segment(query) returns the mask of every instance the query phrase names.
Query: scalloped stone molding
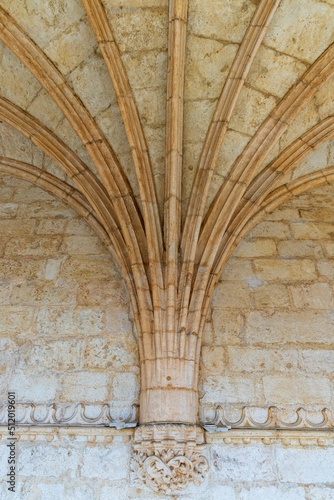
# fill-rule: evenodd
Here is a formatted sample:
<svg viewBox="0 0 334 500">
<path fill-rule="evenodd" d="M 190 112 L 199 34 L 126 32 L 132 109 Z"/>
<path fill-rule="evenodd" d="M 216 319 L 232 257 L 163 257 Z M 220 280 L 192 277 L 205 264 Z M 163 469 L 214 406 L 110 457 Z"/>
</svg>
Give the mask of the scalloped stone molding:
<svg viewBox="0 0 334 500">
<path fill-rule="evenodd" d="M 334 411 L 327 408 L 317 411 L 311 411 L 301 408 L 293 411 L 273 406 L 268 408 L 249 406 L 238 409 L 224 408 L 218 404 L 214 409 L 202 408 L 200 412 L 200 425 L 209 432 L 216 432 L 229 429 L 251 429 L 258 430 L 263 429 L 274 430 L 278 429 L 287 430 L 334 430 Z M 126 427 L 136 427 L 138 423 L 139 408 L 137 404 L 119 411 L 110 404 L 88 405 L 83 403 L 69 404 L 49 404 L 17 403 L 16 408 L 17 416 L 16 421 L 17 425 L 40 426 L 52 426 L 73 427 L 88 426 L 95 427 L 100 426 L 115 427 L 119 429 Z M 7 405 L 0 405 L 0 426 L 7 426 Z M 232 412 L 238 416 L 233 419 L 227 415 Z M 254 416 L 261 411 L 262 418 Z"/>
<path fill-rule="evenodd" d="M 205 429 L 210 432 L 214 432 L 228 428 L 237 429 L 264 429 L 309 430 L 328 429 L 334 431 L 334 412 L 327 408 L 317 411 L 309 411 L 303 408 L 300 408 L 293 412 L 273 406 L 268 408 L 252 407 L 244 407 L 240 409 L 239 417 L 232 420 L 226 416 L 232 409 L 225 409 L 218 404 L 215 409 L 202 410 L 201 420 Z M 256 420 L 254 414 L 260 411 L 266 415 L 262 419 Z M 286 417 L 288 412 L 290 418 Z"/>
<path fill-rule="evenodd" d="M 120 413 L 110 405 L 106 404 L 100 405 L 86 405 L 82 403 L 72 404 L 16 404 L 16 425 L 23 425 L 46 426 L 48 425 L 71 426 L 75 427 L 80 426 L 102 426 L 115 427 L 119 429 L 126 427 L 136 427 L 138 420 L 138 404 L 131 407 L 122 409 Z M 0 405 L 0 425 L 7 425 L 7 405 Z"/>
</svg>

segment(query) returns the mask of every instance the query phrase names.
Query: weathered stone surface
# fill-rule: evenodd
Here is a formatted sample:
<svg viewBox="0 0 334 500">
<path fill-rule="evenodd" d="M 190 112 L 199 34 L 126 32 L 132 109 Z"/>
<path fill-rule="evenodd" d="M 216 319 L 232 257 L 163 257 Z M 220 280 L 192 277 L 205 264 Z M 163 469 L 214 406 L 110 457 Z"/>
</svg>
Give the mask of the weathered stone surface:
<svg viewBox="0 0 334 500">
<path fill-rule="evenodd" d="M 300 483 L 304 484 L 323 483 L 332 483 L 332 472 L 334 464 L 334 457 L 333 450 L 329 448 L 328 449 L 308 450 L 278 448 L 276 452 L 276 459 L 278 470 L 279 479 L 284 483 Z"/>
<path fill-rule="evenodd" d="M 109 375 L 107 373 L 81 372 L 65 374 L 63 378 L 60 399 L 62 401 L 79 401 L 93 403 L 100 402 L 102 403 L 108 399 L 108 379 Z"/>
<path fill-rule="evenodd" d="M 127 447 L 118 445 L 111 449 L 99 447 L 91 448 L 87 448 L 84 453 L 83 465 L 82 468 L 81 473 L 83 477 L 92 478 L 101 478 L 107 480 L 117 480 L 127 478 L 129 471 L 129 463 Z"/>
<path fill-rule="evenodd" d="M 294 376 L 292 380 L 290 376 L 267 376 L 263 378 L 264 386 L 264 393 L 268 403 L 276 404 L 318 405 L 328 405 L 331 401 L 331 393 L 330 384 L 328 380 L 318 377 Z"/>
<path fill-rule="evenodd" d="M 247 448 L 243 446 L 233 447 L 219 447 L 213 446 L 211 450 L 211 459 L 216 479 L 221 480 L 229 480 L 235 482 L 249 481 L 250 476 L 253 481 L 274 481 L 276 477 L 273 452 L 268 448 L 264 448 L 250 445 Z"/>
</svg>

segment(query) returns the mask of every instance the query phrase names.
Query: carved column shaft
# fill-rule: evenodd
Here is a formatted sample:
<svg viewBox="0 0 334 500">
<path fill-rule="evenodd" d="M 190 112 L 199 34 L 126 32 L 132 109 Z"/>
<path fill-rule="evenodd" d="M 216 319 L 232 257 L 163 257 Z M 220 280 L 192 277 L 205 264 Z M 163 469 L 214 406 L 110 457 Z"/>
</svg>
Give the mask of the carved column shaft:
<svg viewBox="0 0 334 500">
<path fill-rule="evenodd" d="M 198 421 L 198 394 L 197 390 L 198 380 L 198 373 L 197 364 L 193 361 L 175 358 L 164 358 L 144 361 L 142 371 L 140 415 L 140 424 L 157 423 L 175 423 L 196 424 Z"/>
</svg>

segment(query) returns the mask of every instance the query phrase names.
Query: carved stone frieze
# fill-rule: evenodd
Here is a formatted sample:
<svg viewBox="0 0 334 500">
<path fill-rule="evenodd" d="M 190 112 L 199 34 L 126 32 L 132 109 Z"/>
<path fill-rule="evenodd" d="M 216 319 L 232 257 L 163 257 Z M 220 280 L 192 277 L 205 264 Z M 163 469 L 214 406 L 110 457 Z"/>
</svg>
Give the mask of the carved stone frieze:
<svg viewBox="0 0 334 500">
<path fill-rule="evenodd" d="M 133 444 L 134 451 L 131 463 L 131 473 L 132 479 L 136 484 L 147 487 L 157 492 L 171 494 L 184 489 L 190 484 L 200 485 L 209 468 L 207 459 L 202 454 L 205 442 L 203 429 L 192 425 L 172 424 L 143 425 L 136 429 Z"/>
<path fill-rule="evenodd" d="M 318 411 L 309 411 L 303 408 L 288 412 L 287 410 L 273 406 L 268 408 L 250 407 L 246 407 L 240 408 L 238 418 L 233 418 L 227 416 L 230 410 L 218 405 L 213 409 L 201 409 L 201 425 L 210 432 L 215 432 L 220 430 L 233 429 L 263 429 L 274 430 L 278 429 L 287 430 L 334 430 L 334 412 L 326 408 Z M 255 417 L 261 412 L 262 417 Z"/>
<path fill-rule="evenodd" d="M 120 410 L 114 409 L 109 404 L 95 405 L 87 405 L 82 403 L 74 404 L 18 404 L 16 406 L 16 425 L 67 426 L 104 426 L 120 428 L 127 427 L 136 427 L 138 419 L 138 406 L 134 405 Z M 7 425 L 7 404 L 0 405 L 0 425 Z"/>
</svg>

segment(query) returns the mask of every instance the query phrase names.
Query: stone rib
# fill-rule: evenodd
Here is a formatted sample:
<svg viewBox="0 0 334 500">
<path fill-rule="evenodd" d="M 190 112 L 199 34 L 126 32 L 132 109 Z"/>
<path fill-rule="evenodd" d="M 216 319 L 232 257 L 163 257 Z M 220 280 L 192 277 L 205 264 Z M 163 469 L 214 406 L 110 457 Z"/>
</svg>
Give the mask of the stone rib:
<svg viewBox="0 0 334 500">
<path fill-rule="evenodd" d="M 185 327 L 187 311 L 191 290 L 191 277 L 193 273 L 196 248 L 208 195 L 211 180 L 232 113 L 252 63 L 264 37 L 270 22 L 279 4 L 279 0 L 262 0 L 259 5 L 245 34 L 233 63 L 217 104 L 202 150 L 188 206 L 182 238 L 183 264 L 179 286 L 182 314 L 180 328 Z"/>
<path fill-rule="evenodd" d="M 151 279 L 152 295 L 157 312 L 162 301 L 161 292 L 163 288 L 162 263 L 163 244 L 162 239 L 162 231 L 157 200 L 156 188 L 147 144 L 137 107 L 133 94 L 112 30 L 101 0 L 82 0 L 103 56 L 111 78 L 122 116 L 136 171 L 144 220 Z M 160 325 L 162 318 L 157 318 Z"/>
</svg>

